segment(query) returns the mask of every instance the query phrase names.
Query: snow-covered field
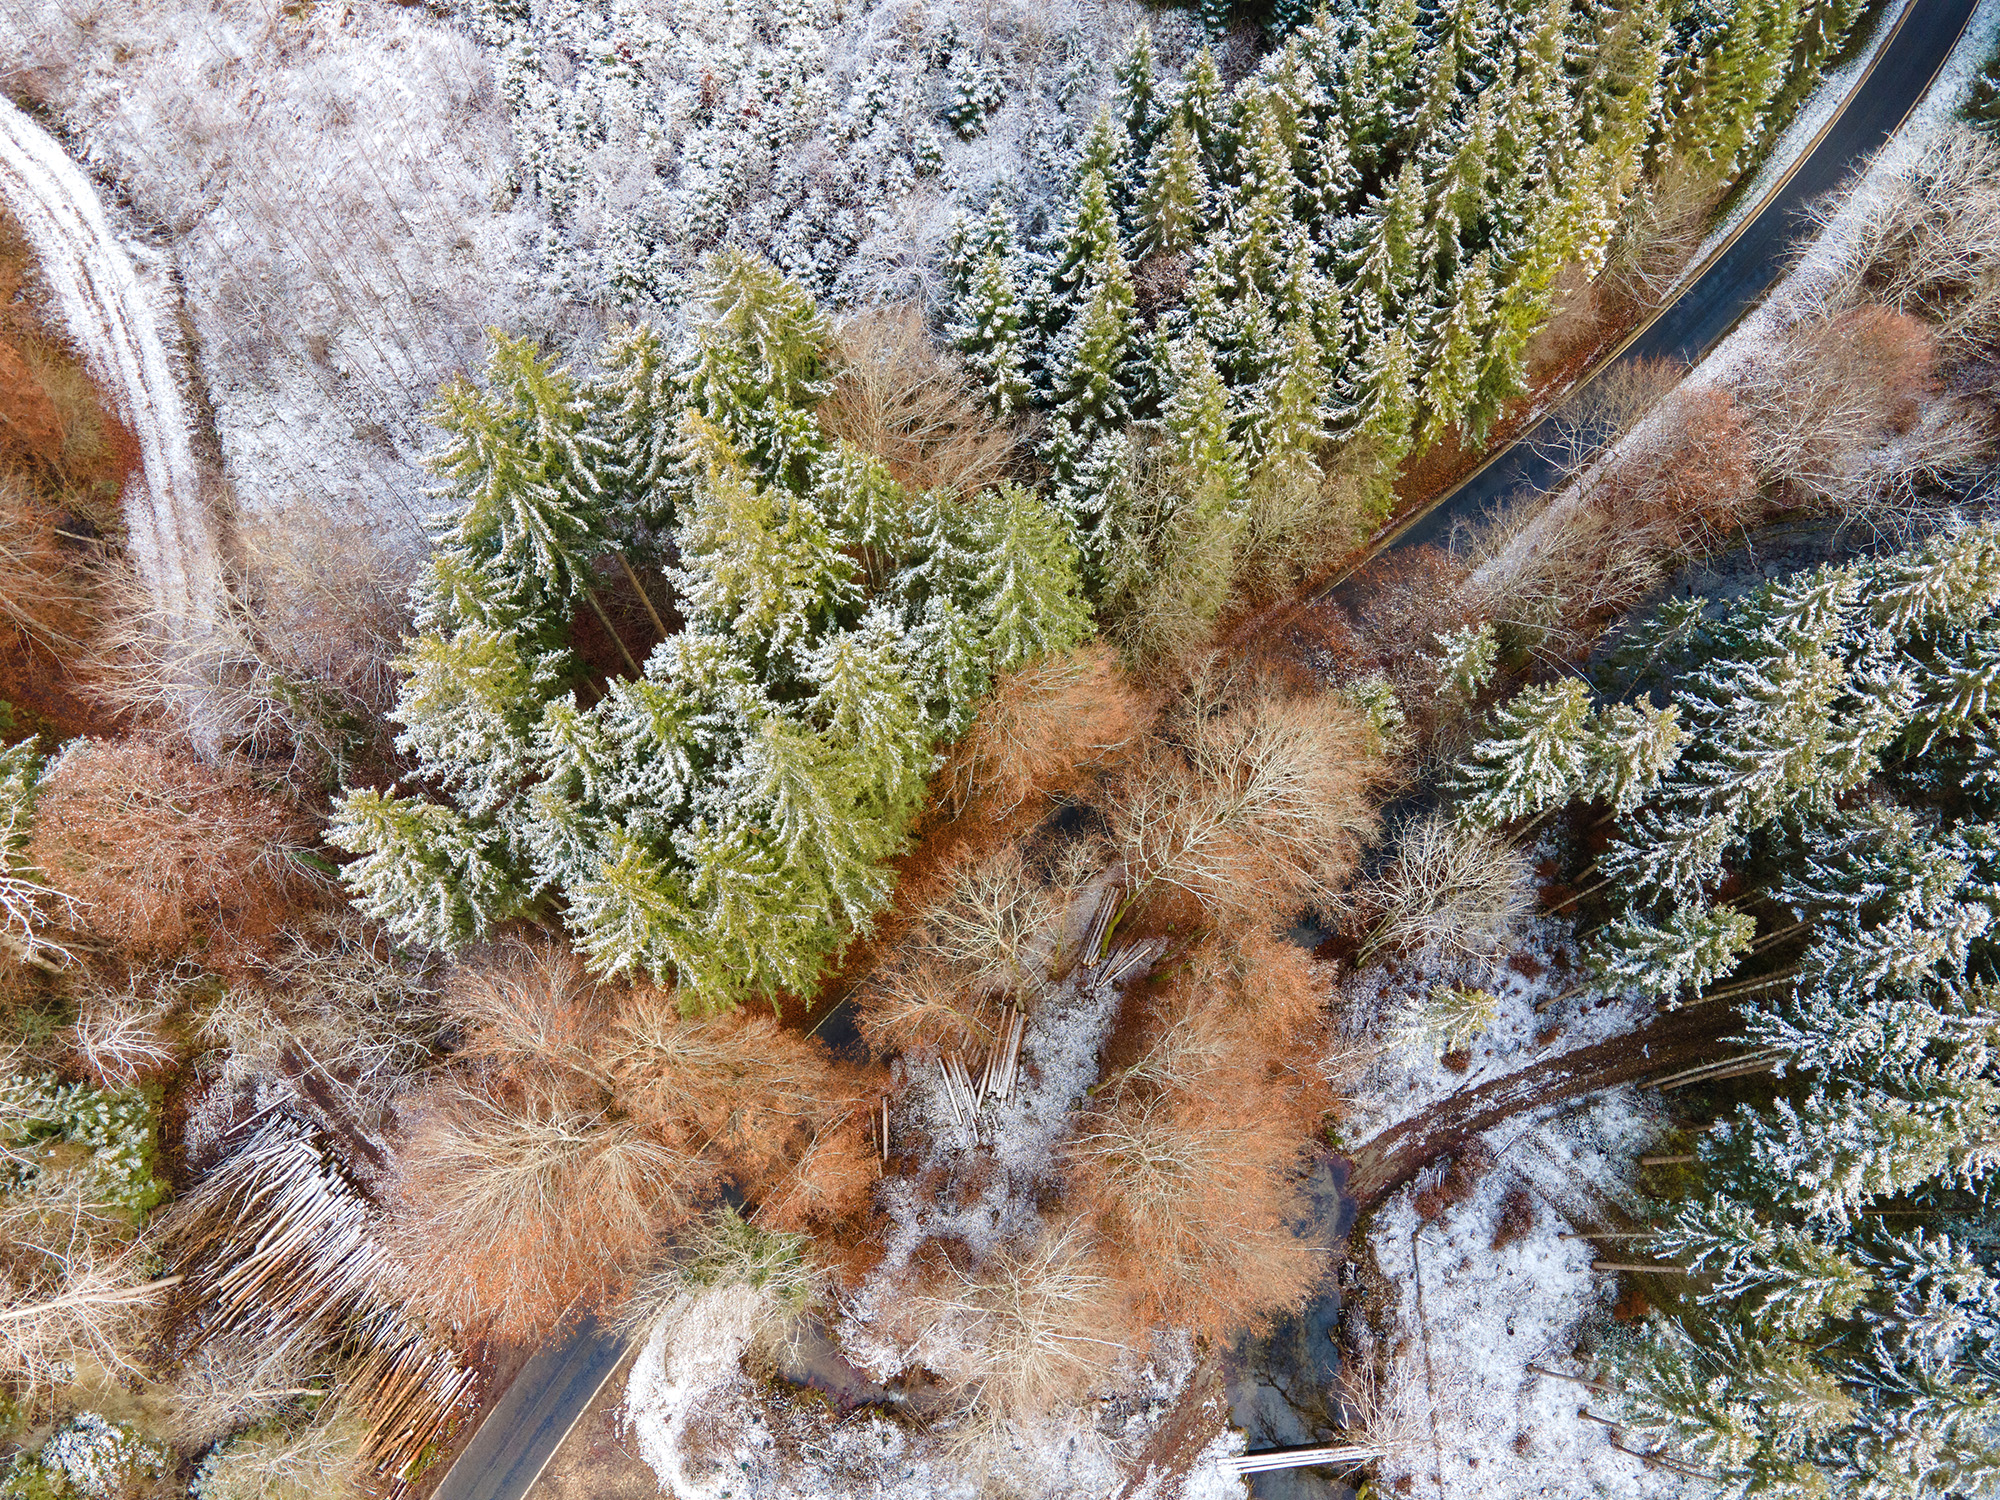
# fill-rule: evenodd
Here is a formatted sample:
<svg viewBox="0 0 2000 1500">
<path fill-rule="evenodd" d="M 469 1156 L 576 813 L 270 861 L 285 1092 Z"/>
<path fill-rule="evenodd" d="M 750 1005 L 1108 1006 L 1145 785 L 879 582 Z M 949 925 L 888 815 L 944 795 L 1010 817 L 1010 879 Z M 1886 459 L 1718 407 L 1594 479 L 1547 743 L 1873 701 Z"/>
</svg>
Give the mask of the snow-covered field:
<svg viewBox="0 0 2000 1500">
<path fill-rule="evenodd" d="M 1177 1338 L 1119 1372 L 1116 1394 L 1034 1421 L 995 1425 L 973 1416 L 915 1428 L 871 1406 L 840 1414 L 813 1397 L 793 1398 L 752 1380 L 743 1367 L 757 1329 L 759 1293 L 739 1286 L 708 1289 L 685 1297 L 651 1332 L 630 1373 L 622 1419 L 635 1447 L 675 1500 L 823 1500 L 978 1500 L 993 1494 L 1031 1495 L 1052 1500 L 1094 1500 L 1114 1493 L 1139 1500 L 1240 1500 L 1248 1491 L 1223 1466 L 1228 1455 L 1242 1452 L 1242 1435 L 1226 1428 L 1172 1475 L 1133 1460 L 1183 1396 L 1197 1365 L 1192 1340 Z"/>
<path fill-rule="evenodd" d="M 1578 1414 L 1607 1411 L 1593 1391 L 1561 1376 L 1589 1377 L 1580 1352 L 1611 1322 L 1615 1277 L 1589 1268 L 1597 1251 L 1575 1232 L 1604 1204 L 1630 1199 L 1621 1166 L 1657 1129 L 1648 1100 L 1627 1087 L 1602 1096 L 1583 1108 L 1558 1107 L 1490 1132 L 1481 1142 L 1490 1160 L 1469 1197 L 1427 1220 L 1418 1209 L 1437 1184 L 1432 1173 L 1396 1193 L 1367 1224 L 1367 1253 L 1391 1289 L 1393 1326 L 1385 1331 L 1382 1428 L 1395 1450 L 1379 1469 L 1382 1492 L 1504 1497 L 1612 1497 L 1651 1500 L 1680 1493 L 1681 1481 L 1623 1450 L 1612 1428 Z M 1496 1248 L 1503 1217 L 1515 1232 Z"/>
<path fill-rule="evenodd" d="M 1381 1035 L 1380 1018 L 1393 1015 L 1404 999 L 1421 997 L 1439 983 L 1484 989 L 1499 1002 L 1492 1021 L 1463 1055 L 1449 1062 L 1421 1042 L 1358 1045 L 1327 1056 L 1323 1069 L 1344 1096 L 1341 1139 L 1349 1147 L 1374 1137 L 1456 1093 L 1631 1031 L 1653 1014 L 1653 1007 L 1587 985 L 1568 921 L 1544 917 L 1525 925 L 1508 949 L 1508 958 L 1492 962 L 1455 961 L 1427 955 L 1375 965 L 1341 982 L 1344 1010 L 1355 1028 Z"/>
</svg>

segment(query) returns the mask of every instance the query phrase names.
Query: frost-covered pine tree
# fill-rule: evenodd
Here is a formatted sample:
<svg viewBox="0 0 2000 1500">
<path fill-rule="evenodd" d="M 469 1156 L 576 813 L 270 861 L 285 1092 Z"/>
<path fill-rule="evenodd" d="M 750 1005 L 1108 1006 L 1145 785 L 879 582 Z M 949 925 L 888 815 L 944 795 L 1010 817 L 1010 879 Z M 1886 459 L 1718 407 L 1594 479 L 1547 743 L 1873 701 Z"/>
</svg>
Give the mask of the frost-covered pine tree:
<svg viewBox="0 0 2000 1500">
<path fill-rule="evenodd" d="M 1429 658 L 1436 667 L 1441 695 L 1464 702 L 1471 702 L 1491 679 L 1497 666 L 1498 642 L 1493 627 L 1488 621 L 1436 634 L 1437 651 Z"/>
<path fill-rule="evenodd" d="M 1699 903 L 1705 890 L 1721 873 L 1723 854 L 1735 838 L 1734 825 L 1728 817 L 1681 806 L 1643 808 L 1598 859 L 1598 869 L 1627 902 L 1644 903 L 1663 898 L 1682 903 Z"/>
<path fill-rule="evenodd" d="M 1676 905 L 1658 926 L 1629 912 L 1607 925 L 1594 937 L 1587 957 L 1594 977 L 1608 989 L 1669 1001 L 1687 989 L 1698 994 L 1732 971 L 1750 945 L 1757 927 L 1753 917 L 1731 909 Z"/>
<path fill-rule="evenodd" d="M 1487 256 L 1482 252 L 1461 267 L 1451 283 L 1449 309 L 1429 344 L 1422 381 L 1422 399 L 1425 416 L 1420 439 L 1429 445 L 1450 428 L 1465 420 L 1470 442 L 1482 442 L 1488 414 L 1472 404 L 1478 392 L 1485 328 L 1492 308 Z"/>
<path fill-rule="evenodd" d="M 1591 709 L 1588 688 L 1572 677 L 1553 684 L 1527 687 L 1492 712 L 1487 736 L 1479 740 L 1459 767 L 1455 784 L 1460 821 L 1474 828 L 1493 829 L 1567 801 L 1581 785 L 1587 766 L 1587 742 Z"/>
<path fill-rule="evenodd" d="M 1643 701 L 1635 705 L 1612 705 L 1598 715 L 1592 727 L 1588 747 L 1587 794 L 1623 815 L 1651 793 L 1677 762 L 1688 735 L 1680 722 L 1680 706 L 1674 702 L 1661 709 Z"/>
<path fill-rule="evenodd" d="M 966 604 L 983 640 L 984 653 L 994 671 L 1007 672 L 1043 655 L 1063 651 L 1089 634 L 1091 616 L 1080 590 L 1078 548 L 1066 516 L 1022 486 L 1006 482 L 972 502 L 967 551 L 977 564 L 966 593 Z"/>
<path fill-rule="evenodd" d="M 1118 121 L 1125 130 L 1129 155 L 1133 161 L 1147 161 L 1157 133 L 1162 109 L 1158 94 L 1158 74 L 1150 26 L 1142 22 L 1133 34 L 1125 54 L 1113 68 L 1114 94 Z"/>
<path fill-rule="evenodd" d="M 1766 1217 L 1748 1204 L 1719 1193 L 1685 1202 L 1655 1233 L 1647 1247 L 1714 1278 L 1701 1300 L 1710 1303 L 1731 1302 L 1749 1315 L 1760 1335 L 1782 1339 L 1809 1339 L 1828 1322 L 1848 1319 L 1876 1287 L 1876 1277 L 1822 1233 Z"/>
<path fill-rule="evenodd" d="M 953 337 L 996 415 L 1003 417 L 1027 408 L 1033 393 L 1027 377 L 1026 311 L 1021 294 L 1023 269 L 1013 243 L 1012 220 L 996 197 L 987 210 L 984 252 L 980 254 L 960 306 Z"/>
<path fill-rule="evenodd" d="M 329 843 L 361 858 L 343 868 L 342 879 L 358 909 L 409 941 L 441 948 L 453 948 L 480 936 L 520 913 L 529 894 L 510 868 L 502 838 L 482 830 L 450 806 L 419 797 L 362 789 L 345 793 L 326 832 Z"/>
<path fill-rule="evenodd" d="M 1277 364 L 1256 394 L 1246 421 L 1246 448 L 1256 465 L 1260 479 L 1273 485 L 1287 478 L 1318 475 L 1318 453 L 1325 442 L 1331 414 L 1327 405 L 1330 386 L 1323 353 L 1308 315 L 1292 316 L 1282 333 L 1282 350 Z"/>
<path fill-rule="evenodd" d="M 1411 449 L 1418 407 L 1415 389 L 1415 360 L 1410 341 L 1402 329 L 1396 327 L 1371 346 L 1364 365 L 1351 441 L 1367 456 L 1384 503 L 1403 462 Z"/>
<path fill-rule="evenodd" d="M 607 458 L 591 426 L 592 408 L 566 368 L 542 361 L 529 341 L 495 333 L 491 341 L 484 385 L 461 374 L 443 387 L 431 417 L 447 438 L 429 465 L 440 481 L 432 493 L 445 507 L 433 529 L 433 539 L 480 567 L 505 588 L 565 599 L 585 589 L 584 569 L 602 527 L 600 468 Z"/>
<path fill-rule="evenodd" d="M 1176 113 L 1151 148 L 1145 161 L 1144 178 L 1138 196 L 1138 248 L 1142 254 L 1179 252 L 1190 248 L 1207 218 L 1209 183 L 1196 137 L 1183 116 Z"/>
</svg>

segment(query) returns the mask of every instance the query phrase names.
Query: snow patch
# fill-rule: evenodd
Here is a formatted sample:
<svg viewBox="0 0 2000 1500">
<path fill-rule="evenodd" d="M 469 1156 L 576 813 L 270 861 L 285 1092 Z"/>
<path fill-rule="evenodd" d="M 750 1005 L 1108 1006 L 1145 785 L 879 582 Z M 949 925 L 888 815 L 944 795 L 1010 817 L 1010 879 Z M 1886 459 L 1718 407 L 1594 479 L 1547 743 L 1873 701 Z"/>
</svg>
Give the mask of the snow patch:
<svg viewBox="0 0 2000 1500">
<path fill-rule="evenodd" d="M 1324 1057 L 1321 1070 L 1349 1100 L 1341 1121 L 1344 1140 L 1368 1140 L 1456 1094 L 1537 1064 L 1627 1033 L 1652 1015 L 1653 1007 L 1585 982 L 1570 923 L 1544 915 L 1525 925 L 1507 962 L 1454 959 L 1432 952 L 1399 961 L 1375 964 L 1341 979 L 1335 1005 L 1345 1008 L 1347 1044 Z M 1493 1020 L 1455 1068 L 1423 1045 L 1366 1042 L 1359 1038 L 1380 1034 L 1382 1021 L 1407 1001 L 1424 997 L 1437 984 L 1484 989 L 1499 1001 Z M 1358 1075 L 1355 1070 L 1355 1052 L 1365 1056 Z"/>
<path fill-rule="evenodd" d="M 724 1284 L 681 1293 L 674 1299 L 650 1333 L 629 1375 L 624 1415 L 644 1460 L 659 1476 L 664 1493 L 687 1500 L 732 1493 L 716 1481 L 692 1476 L 684 1447 L 690 1421 L 701 1404 L 733 1384 L 748 1382 L 741 1369 L 742 1357 L 754 1338 L 765 1297 L 759 1290 L 740 1284 Z"/>
<path fill-rule="evenodd" d="M 1426 1223 L 1417 1209 L 1423 1178 L 1395 1194 L 1368 1224 L 1368 1249 L 1392 1293 L 1383 1427 L 1401 1438 L 1378 1472 L 1384 1494 L 1407 1478 L 1416 1494 L 1438 1486 L 1451 1495 L 1658 1500 L 1681 1493 L 1681 1481 L 1615 1446 L 1613 1429 L 1580 1416 L 1579 1409 L 1604 1412 L 1590 1389 L 1529 1367 L 1588 1377 L 1576 1349 L 1609 1319 L 1616 1279 L 1590 1269 L 1598 1250 L 1574 1232 L 1633 1194 L 1623 1171 L 1632 1151 L 1659 1130 L 1652 1102 L 1624 1087 L 1579 1108 L 1564 1106 L 1487 1134 L 1482 1140 L 1495 1162 L 1467 1200 Z M 1534 1202 L 1534 1223 L 1498 1250 L 1493 1241 L 1509 1196 L 1524 1190 Z"/>
</svg>

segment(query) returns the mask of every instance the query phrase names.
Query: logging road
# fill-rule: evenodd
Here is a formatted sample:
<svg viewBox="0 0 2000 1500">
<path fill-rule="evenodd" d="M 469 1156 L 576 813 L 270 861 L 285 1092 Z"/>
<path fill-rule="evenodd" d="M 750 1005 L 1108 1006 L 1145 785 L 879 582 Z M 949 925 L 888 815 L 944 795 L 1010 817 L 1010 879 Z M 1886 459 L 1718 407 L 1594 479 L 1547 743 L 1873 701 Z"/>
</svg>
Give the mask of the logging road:
<svg viewBox="0 0 2000 1500">
<path fill-rule="evenodd" d="M 171 291 L 149 286 L 111 226 L 95 186 L 52 137 L 18 108 L 0 97 L 0 197 L 25 234 L 71 338 L 120 418 L 136 437 L 142 472 L 127 482 L 122 499 L 128 555 L 151 587 L 155 603 L 168 618 L 201 619 L 222 584 L 221 550 L 204 499 L 190 440 L 190 423 L 170 354 Z"/>
<path fill-rule="evenodd" d="M 1911 0 L 1872 64 L 1814 146 L 1684 292 L 1630 341 L 1616 359 L 1673 357 L 1692 361 L 1712 347 L 1779 279 L 1811 202 L 1839 186 L 1879 150 L 1928 90 L 1973 12 L 1975 0 Z M 1349 1191 L 1369 1207 L 1451 1145 L 1526 1109 L 1623 1083 L 1713 1044 L 1719 1021 L 1698 1011 L 1671 1014 L 1626 1037 L 1561 1055 L 1443 1102 L 1357 1149 Z M 433 1500 L 523 1500 L 555 1450 L 620 1360 L 624 1344 L 592 1323 L 533 1356 L 485 1420 L 436 1492 Z M 1453 491 L 1382 539 L 1376 552 L 1439 540 L 1459 518 L 1477 518 L 1500 497 L 1546 478 L 1549 470 L 1533 446 L 1549 427 L 1547 417 Z"/>
</svg>

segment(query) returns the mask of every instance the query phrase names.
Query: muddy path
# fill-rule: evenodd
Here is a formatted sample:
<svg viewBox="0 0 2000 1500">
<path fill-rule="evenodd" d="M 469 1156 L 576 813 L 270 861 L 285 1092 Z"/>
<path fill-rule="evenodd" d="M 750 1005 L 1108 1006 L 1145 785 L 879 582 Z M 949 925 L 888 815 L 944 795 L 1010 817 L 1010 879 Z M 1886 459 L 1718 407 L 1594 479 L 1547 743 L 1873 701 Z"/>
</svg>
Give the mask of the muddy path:
<svg viewBox="0 0 2000 1500">
<path fill-rule="evenodd" d="M 192 622 L 201 619 L 223 584 L 221 549 L 190 440 L 190 419 L 170 349 L 170 291 L 150 284 L 114 231 L 95 186 L 51 136 L 14 105 L 0 98 L 0 195 L 27 238 L 69 337 L 138 443 L 141 470 L 125 484 L 122 501 L 130 559 L 151 588 L 155 608 L 167 619 Z"/>
<path fill-rule="evenodd" d="M 1645 1025 L 1610 1040 L 1565 1052 L 1454 1095 L 1378 1134 L 1352 1153 L 1348 1189 L 1365 1214 L 1430 1163 L 1484 1132 L 1550 1105 L 1583 1098 L 1613 1087 L 1714 1059 L 1720 1042 L 1742 1023 L 1735 1008 L 1715 1003 L 1664 1013 Z"/>
</svg>

